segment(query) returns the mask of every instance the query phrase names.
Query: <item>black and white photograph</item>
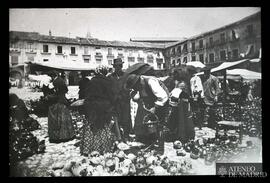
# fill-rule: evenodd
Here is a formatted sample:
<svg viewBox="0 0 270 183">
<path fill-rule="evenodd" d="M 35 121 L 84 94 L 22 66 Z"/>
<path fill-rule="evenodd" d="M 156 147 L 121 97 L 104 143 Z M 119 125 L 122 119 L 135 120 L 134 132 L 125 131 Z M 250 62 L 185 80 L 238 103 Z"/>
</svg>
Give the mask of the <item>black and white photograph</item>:
<svg viewBox="0 0 270 183">
<path fill-rule="evenodd" d="M 261 62 L 262 58 L 261 37 L 261 7 L 150 7 L 124 8 L 9 8 L 9 177 L 93 177 L 122 176 L 182 176 L 209 175 L 223 177 L 266 177 L 267 173 L 262 168 L 263 163 L 262 131 Z"/>
</svg>

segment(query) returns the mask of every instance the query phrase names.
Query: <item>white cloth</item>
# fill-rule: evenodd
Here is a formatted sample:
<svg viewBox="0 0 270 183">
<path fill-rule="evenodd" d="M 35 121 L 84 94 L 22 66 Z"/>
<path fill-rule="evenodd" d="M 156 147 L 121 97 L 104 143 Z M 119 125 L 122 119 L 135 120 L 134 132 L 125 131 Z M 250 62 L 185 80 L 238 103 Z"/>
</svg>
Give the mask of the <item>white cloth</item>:
<svg viewBox="0 0 270 183">
<path fill-rule="evenodd" d="M 202 82 L 199 76 L 195 75 L 191 78 L 190 82 L 191 90 L 192 97 L 194 97 L 194 92 L 201 92 L 201 97 L 204 97 L 204 94 Z"/>
<path fill-rule="evenodd" d="M 159 83 L 158 79 L 154 77 L 150 76 L 141 76 L 141 78 L 147 78 L 148 80 L 148 85 L 153 93 L 157 98 L 157 99 L 154 103 L 159 106 L 164 106 L 166 102 L 167 102 L 169 98 L 166 92 Z"/>
<path fill-rule="evenodd" d="M 172 106 L 176 107 L 178 104 L 178 100 L 182 91 L 182 89 L 178 88 L 174 88 L 170 93 L 169 104 Z"/>
<path fill-rule="evenodd" d="M 175 88 L 171 91 L 170 96 L 175 98 L 179 98 L 180 95 L 182 91 L 180 88 Z"/>
<path fill-rule="evenodd" d="M 50 84 L 49 82 L 49 86 L 48 84 L 49 89 L 53 89 L 54 87 L 52 82 Z"/>
</svg>

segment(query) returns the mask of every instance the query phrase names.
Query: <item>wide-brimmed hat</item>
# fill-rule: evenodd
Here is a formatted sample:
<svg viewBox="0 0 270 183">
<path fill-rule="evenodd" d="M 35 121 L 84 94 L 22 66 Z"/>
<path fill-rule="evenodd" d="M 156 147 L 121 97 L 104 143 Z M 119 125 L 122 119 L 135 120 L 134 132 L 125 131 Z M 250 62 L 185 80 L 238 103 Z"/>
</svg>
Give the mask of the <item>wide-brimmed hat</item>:
<svg viewBox="0 0 270 183">
<path fill-rule="evenodd" d="M 114 58 L 112 65 L 122 65 L 124 63 L 121 58 L 116 58 L 115 60 Z"/>
<path fill-rule="evenodd" d="M 137 83 L 140 78 L 140 76 L 135 74 L 130 74 L 127 78 L 126 82 L 124 84 L 124 89 L 128 90 L 132 88 Z"/>
</svg>

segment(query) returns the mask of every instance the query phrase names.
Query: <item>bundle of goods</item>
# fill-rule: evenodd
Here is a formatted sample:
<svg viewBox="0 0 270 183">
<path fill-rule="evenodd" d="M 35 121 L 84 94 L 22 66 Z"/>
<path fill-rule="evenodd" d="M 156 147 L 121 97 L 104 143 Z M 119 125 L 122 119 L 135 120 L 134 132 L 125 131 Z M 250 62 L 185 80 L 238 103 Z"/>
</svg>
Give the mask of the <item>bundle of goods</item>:
<svg viewBox="0 0 270 183">
<path fill-rule="evenodd" d="M 33 155 L 33 154 L 40 153 L 44 152 L 45 148 L 45 141 L 40 141 L 29 131 L 31 130 L 27 128 L 23 125 L 24 121 L 19 122 L 15 119 L 10 118 L 9 139 L 9 155 L 10 159 L 13 163 L 26 158 Z"/>
<path fill-rule="evenodd" d="M 136 155 L 132 153 L 127 154 L 120 150 L 118 150 L 113 153 L 109 153 L 101 154 L 97 151 L 93 151 L 87 158 L 75 159 L 68 162 L 62 163 L 56 163 L 52 166 L 48 172 L 48 176 L 126 176 L 137 175 L 141 176 L 154 175 L 178 175 L 187 174 L 192 167 L 191 162 L 186 159 L 181 159 L 183 160 L 177 162 L 171 161 L 165 156 L 160 156 L 156 155 L 152 152 L 144 153 L 140 152 Z"/>
<path fill-rule="evenodd" d="M 44 98 L 46 97 L 41 96 L 39 100 L 30 100 L 30 113 L 37 115 L 39 117 L 47 117 L 48 115 L 49 104 L 48 101 Z"/>
<path fill-rule="evenodd" d="M 22 124 L 22 128 L 27 129 L 30 131 L 32 131 L 36 130 L 41 129 L 41 126 L 37 120 L 32 117 L 29 117 L 27 118 L 21 122 Z"/>
</svg>

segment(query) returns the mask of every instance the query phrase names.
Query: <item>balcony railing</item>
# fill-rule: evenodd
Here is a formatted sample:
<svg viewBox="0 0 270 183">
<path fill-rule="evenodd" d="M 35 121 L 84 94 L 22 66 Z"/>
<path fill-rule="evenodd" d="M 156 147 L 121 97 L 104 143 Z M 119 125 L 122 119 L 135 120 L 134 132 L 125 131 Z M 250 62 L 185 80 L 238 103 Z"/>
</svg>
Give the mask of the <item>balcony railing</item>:
<svg viewBox="0 0 270 183">
<path fill-rule="evenodd" d="M 18 53 L 22 51 L 18 48 L 10 48 L 9 51 L 12 52 L 18 52 Z"/>
<path fill-rule="evenodd" d="M 95 58 L 103 58 L 103 55 L 95 55 Z"/>
<path fill-rule="evenodd" d="M 26 52 L 28 54 L 36 54 L 37 53 L 35 49 L 27 49 Z"/>
<path fill-rule="evenodd" d="M 114 55 L 112 54 L 107 54 L 107 58 L 114 58 Z"/>
<path fill-rule="evenodd" d="M 42 55 L 51 55 L 51 53 L 49 52 L 41 52 Z"/>
</svg>

